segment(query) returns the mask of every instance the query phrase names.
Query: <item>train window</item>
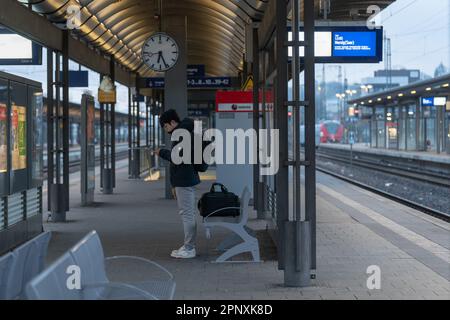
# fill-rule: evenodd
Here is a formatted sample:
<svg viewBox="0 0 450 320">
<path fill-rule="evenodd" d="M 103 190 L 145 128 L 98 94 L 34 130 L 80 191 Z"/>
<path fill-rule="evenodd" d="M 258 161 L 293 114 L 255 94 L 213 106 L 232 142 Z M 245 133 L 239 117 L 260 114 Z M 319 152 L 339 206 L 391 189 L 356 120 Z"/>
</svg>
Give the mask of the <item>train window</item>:
<svg viewBox="0 0 450 320">
<path fill-rule="evenodd" d="M 326 127 L 329 134 L 334 134 L 332 135 L 336 134 L 340 126 L 340 124 L 338 123 L 330 122 L 326 124 Z"/>
</svg>

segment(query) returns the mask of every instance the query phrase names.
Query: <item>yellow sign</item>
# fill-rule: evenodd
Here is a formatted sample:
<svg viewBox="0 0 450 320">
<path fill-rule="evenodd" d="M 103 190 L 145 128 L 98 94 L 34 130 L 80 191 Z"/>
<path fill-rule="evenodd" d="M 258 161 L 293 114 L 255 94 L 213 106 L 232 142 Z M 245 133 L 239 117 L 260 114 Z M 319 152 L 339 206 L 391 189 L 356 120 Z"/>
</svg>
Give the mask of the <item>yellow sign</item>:
<svg viewBox="0 0 450 320">
<path fill-rule="evenodd" d="M 248 91 L 253 90 L 253 76 L 251 75 L 250 74 L 247 78 L 247 79 L 242 87 L 242 91 Z"/>
<path fill-rule="evenodd" d="M 116 91 L 104 91 L 100 89 L 98 91 L 98 99 L 99 103 L 116 103 Z"/>
</svg>

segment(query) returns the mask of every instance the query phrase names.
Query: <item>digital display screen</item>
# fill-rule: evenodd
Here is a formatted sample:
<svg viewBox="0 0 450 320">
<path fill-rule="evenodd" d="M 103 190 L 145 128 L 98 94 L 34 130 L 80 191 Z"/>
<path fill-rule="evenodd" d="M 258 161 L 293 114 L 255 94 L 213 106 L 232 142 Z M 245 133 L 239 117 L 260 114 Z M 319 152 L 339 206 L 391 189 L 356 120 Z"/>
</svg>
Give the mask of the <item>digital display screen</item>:
<svg viewBox="0 0 450 320">
<path fill-rule="evenodd" d="M 32 50 L 32 42 L 27 39 L 15 34 L 0 34 L 0 59 L 32 59 L 33 55 Z"/>
<path fill-rule="evenodd" d="M 382 61 L 382 49 L 383 43 L 382 39 L 383 33 L 382 28 L 371 30 L 365 27 L 321 27 L 317 26 L 315 29 L 314 38 L 315 40 L 314 47 L 316 63 L 377 63 Z M 304 46 L 299 47 L 299 56 L 304 58 Z M 299 31 L 299 41 L 304 41 L 304 31 Z M 292 57 L 293 48 L 288 46 L 288 56 Z M 292 32 L 288 30 L 288 41 L 292 41 Z"/>
<path fill-rule="evenodd" d="M 332 32 L 333 46 L 332 55 L 336 57 L 352 57 L 359 56 L 372 57 L 376 56 L 376 32 L 367 32 Z"/>
<path fill-rule="evenodd" d="M 331 32 L 315 32 L 315 57 L 332 57 L 332 45 Z M 304 57 L 304 47 L 299 47 L 299 56 Z M 299 40 L 304 42 L 304 32 L 299 32 Z M 293 48 L 289 46 L 288 51 L 288 56 L 292 57 Z M 288 32 L 288 41 L 292 41 L 292 32 Z"/>
<path fill-rule="evenodd" d="M 42 47 L 28 39 L 3 28 L 0 28 L 0 65 L 40 65 L 42 62 Z"/>
</svg>

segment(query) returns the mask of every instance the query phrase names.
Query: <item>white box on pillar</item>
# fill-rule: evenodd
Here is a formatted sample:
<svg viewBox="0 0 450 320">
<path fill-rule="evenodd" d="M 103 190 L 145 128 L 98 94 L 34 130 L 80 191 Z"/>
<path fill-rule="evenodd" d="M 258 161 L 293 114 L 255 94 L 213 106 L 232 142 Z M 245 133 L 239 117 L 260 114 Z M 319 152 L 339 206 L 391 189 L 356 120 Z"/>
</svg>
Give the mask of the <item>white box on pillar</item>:
<svg viewBox="0 0 450 320">
<path fill-rule="evenodd" d="M 218 91 L 216 95 L 216 128 L 222 133 L 223 141 L 223 154 L 222 159 L 216 159 L 216 178 L 217 182 L 224 184 L 228 190 L 240 196 L 245 187 L 249 189 L 253 199 L 253 165 L 250 161 L 254 154 L 253 150 L 257 140 L 250 138 L 252 130 L 246 131 L 253 128 L 253 93 L 250 91 Z M 216 148 L 221 146 L 216 145 Z"/>
</svg>

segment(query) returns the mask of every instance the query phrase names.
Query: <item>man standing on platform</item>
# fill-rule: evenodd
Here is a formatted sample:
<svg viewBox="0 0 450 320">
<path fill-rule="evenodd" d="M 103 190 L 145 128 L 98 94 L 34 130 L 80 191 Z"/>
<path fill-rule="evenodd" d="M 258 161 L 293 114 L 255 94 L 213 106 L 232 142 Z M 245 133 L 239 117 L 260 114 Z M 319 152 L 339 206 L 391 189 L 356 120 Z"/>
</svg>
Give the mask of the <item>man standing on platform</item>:
<svg viewBox="0 0 450 320">
<path fill-rule="evenodd" d="M 197 229 L 196 218 L 195 191 L 195 186 L 200 183 L 199 173 L 195 170 L 193 162 L 187 163 L 175 164 L 171 158 L 172 149 L 179 143 L 175 141 L 172 143 L 171 150 L 165 149 L 157 149 L 155 152 L 158 156 L 170 162 L 170 182 L 174 191 L 180 215 L 182 219 L 184 231 L 184 245 L 177 250 L 172 251 L 171 256 L 175 258 L 194 258 L 196 255 L 195 245 L 196 247 L 196 233 Z M 194 124 L 193 120 L 186 118 L 180 121 L 179 117 L 175 110 L 171 109 L 163 113 L 160 117 L 160 125 L 170 136 L 176 129 L 183 129 L 189 131 L 191 135 L 191 153 L 194 151 L 193 142 Z"/>
</svg>

